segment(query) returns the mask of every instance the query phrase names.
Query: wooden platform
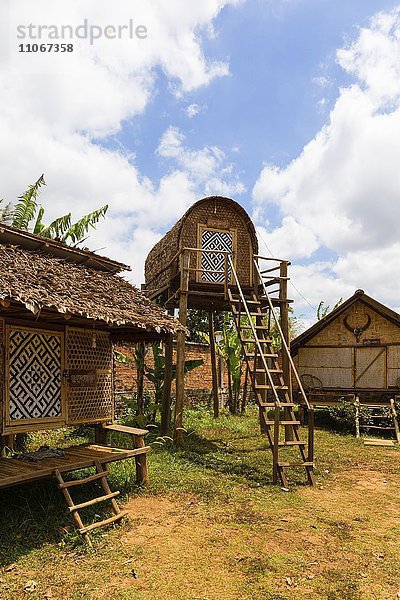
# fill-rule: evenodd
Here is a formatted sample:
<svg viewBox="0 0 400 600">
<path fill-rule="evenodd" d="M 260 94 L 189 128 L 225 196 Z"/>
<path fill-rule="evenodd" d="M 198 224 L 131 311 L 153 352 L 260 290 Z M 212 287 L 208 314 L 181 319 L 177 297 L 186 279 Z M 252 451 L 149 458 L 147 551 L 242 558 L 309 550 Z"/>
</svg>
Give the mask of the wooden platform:
<svg viewBox="0 0 400 600">
<path fill-rule="evenodd" d="M 61 457 L 47 458 L 37 462 L 31 462 L 10 458 L 0 458 L 0 489 L 9 487 L 24 483 L 30 482 L 53 476 L 56 469 L 61 473 L 67 473 L 79 469 L 95 466 L 96 460 L 103 465 L 147 453 L 151 448 L 145 447 L 133 449 L 122 449 L 94 444 L 85 444 L 64 449 L 65 455 Z"/>
</svg>

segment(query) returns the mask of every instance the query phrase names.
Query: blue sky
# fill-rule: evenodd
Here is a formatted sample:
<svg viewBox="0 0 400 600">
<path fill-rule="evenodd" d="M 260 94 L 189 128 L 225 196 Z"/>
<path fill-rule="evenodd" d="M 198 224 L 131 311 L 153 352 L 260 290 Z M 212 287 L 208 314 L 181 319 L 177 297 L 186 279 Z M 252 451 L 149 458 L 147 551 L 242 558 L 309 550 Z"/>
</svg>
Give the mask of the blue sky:
<svg viewBox="0 0 400 600">
<path fill-rule="evenodd" d="M 197 5 L 180 0 L 95 1 L 5 0 L 0 10 L 8 9 L 7 19 L 2 19 L 0 122 L 3 133 L 0 167 L 4 198 L 12 200 L 44 170 L 48 185 L 41 197 L 49 217 L 71 210 L 77 216 L 108 201 L 110 215 L 91 238 L 91 246 L 132 265 L 132 281 L 142 282 L 144 258 L 152 246 L 195 200 L 210 193 L 222 193 L 238 200 L 253 216 L 261 236 L 273 253 L 292 260 L 292 278 L 301 295 L 292 288 L 296 311 L 312 323 L 319 300 L 331 303 L 360 287 L 395 309 L 400 309 L 396 280 L 399 275 L 400 251 L 394 224 L 400 216 L 397 191 L 400 187 L 397 162 L 400 134 L 400 10 L 396 2 L 364 0 L 334 3 L 324 0 L 207 0 Z M 124 23 L 129 17 L 148 26 L 148 40 L 99 40 L 92 46 L 85 40 L 74 40 L 74 52 L 67 56 L 18 54 L 15 33 L 17 23 L 81 23 L 84 18 L 97 24 Z"/>
</svg>

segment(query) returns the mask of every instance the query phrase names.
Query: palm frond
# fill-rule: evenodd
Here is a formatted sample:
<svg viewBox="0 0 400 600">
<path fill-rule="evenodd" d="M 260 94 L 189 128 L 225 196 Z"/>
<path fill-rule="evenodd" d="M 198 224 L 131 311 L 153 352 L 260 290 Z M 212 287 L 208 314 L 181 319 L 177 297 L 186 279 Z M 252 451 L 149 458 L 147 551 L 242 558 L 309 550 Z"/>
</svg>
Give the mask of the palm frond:
<svg viewBox="0 0 400 600">
<path fill-rule="evenodd" d="M 62 241 L 66 241 L 69 239 L 76 244 L 82 241 L 85 236 L 91 228 L 95 228 L 95 226 L 101 218 L 104 218 L 106 213 L 108 209 L 108 205 L 105 205 L 99 209 L 87 214 L 76 222 L 71 225 L 68 230 L 64 232 L 62 237 Z"/>
<path fill-rule="evenodd" d="M 43 237 L 60 240 L 64 240 L 64 236 L 71 226 L 71 212 L 56 219 L 47 226 L 40 231 L 40 235 Z"/>
<path fill-rule="evenodd" d="M 19 197 L 13 213 L 13 218 L 12 225 L 19 229 L 28 230 L 30 222 L 34 219 L 37 209 L 37 199 L 40 188 L 47 183 L 45 183 L 44 174 L 42 174 L 37 181 L 29 186 L 26 192 Z"/>
</svg>

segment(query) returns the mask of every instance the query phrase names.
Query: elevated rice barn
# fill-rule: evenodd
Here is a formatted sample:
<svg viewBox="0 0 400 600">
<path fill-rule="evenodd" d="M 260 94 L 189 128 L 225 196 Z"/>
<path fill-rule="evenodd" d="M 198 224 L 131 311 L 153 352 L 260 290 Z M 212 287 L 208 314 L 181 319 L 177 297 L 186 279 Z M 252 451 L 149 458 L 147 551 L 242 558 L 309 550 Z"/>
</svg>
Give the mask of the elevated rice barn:
<svg viewBox="0 0 400 600">
<path fill-rule="evenodd" d="M 291 396 L 291 359 L 288 344 L 289 340 L 287 287 L 289 261 L 259 256 L 256 232 L 250 217 L 240 205 L 227 197 L 211 196 L 195 203 L 149 253 L 145 265 L 145 291 L 148 296 L 171 311 L 178 307 L 181 325 L 187 325 L 187 308 L 202 309 L 208 312 L 212 367 L 214 416 L 219 415 L 218 386 L 215 352 L 213 312 L 218 311 L 230 311 L 242 344 L 247 374 L 260 407 L 261 430 L 267 435 L 273 455 L 273 479 L 287 485 L 286 468 L 294 465 L 279 460 L 279 448 L 286 445 L 297 446 L 300 453 L 300 465 L 304 467 L 310 484 L 314 483 L 312 431 L 311 424 L 309 443 L 300 439 Z M 182 416 L 184 400 L 185 333 L 179 332 L 177 343 L 175 426 L 175 441 L 182 444 Z M 166 431 L 171 379 L 168 366 L 172 361 L 172 342 L 166 345 L 166 376 L 164 390 L 163 431 Z M 283 338 L 282 367 L 278 364 L 269 329 L 274 322 Z M 285 432 L 285 441 L 278 439 L 281 424 Z M 284 418 L 281 423 L 280 409 L 284 408 Z M 274 417 L 268 414 L 272 408 L 275 412 Z M 275 312 L 274 308 L 279 308 L 279 317 Z"/>
</svg>

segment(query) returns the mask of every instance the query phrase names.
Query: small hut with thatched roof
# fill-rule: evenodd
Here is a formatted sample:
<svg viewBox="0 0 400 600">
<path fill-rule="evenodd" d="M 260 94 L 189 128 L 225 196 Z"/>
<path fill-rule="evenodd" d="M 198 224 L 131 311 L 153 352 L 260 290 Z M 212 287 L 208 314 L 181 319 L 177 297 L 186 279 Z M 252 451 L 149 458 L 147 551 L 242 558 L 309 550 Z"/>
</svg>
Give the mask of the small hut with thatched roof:
<svg viewBox="0 0 400 600">
<path fill-rule="evenodd" d="M 181 325 L 118 274 L 130 267 L 88 251 L 70 247 L 63 243 L 0 225 L 0 405 L 0 445 L 4 449 L 12 446 L 14 434 L 71 425 L 90 425 L 95 427 L 97 446 L 71 449 L 58 456 L 0 459 L 0 488 L 56 474 L 58 478 L 65 472 L 96 464 L 100 473 L 106 463 L 136 455 L 139 480 L 146 481 L 146 448 L 143 440 L 146 430 L 125 430 L 131 435 L 136 449 L 119 452 L 106 446 L 106 432 L 114 428 L 113 365 L 113 341 L 147 341 L 162 340 L 182 329 Z"/>
</svg>

